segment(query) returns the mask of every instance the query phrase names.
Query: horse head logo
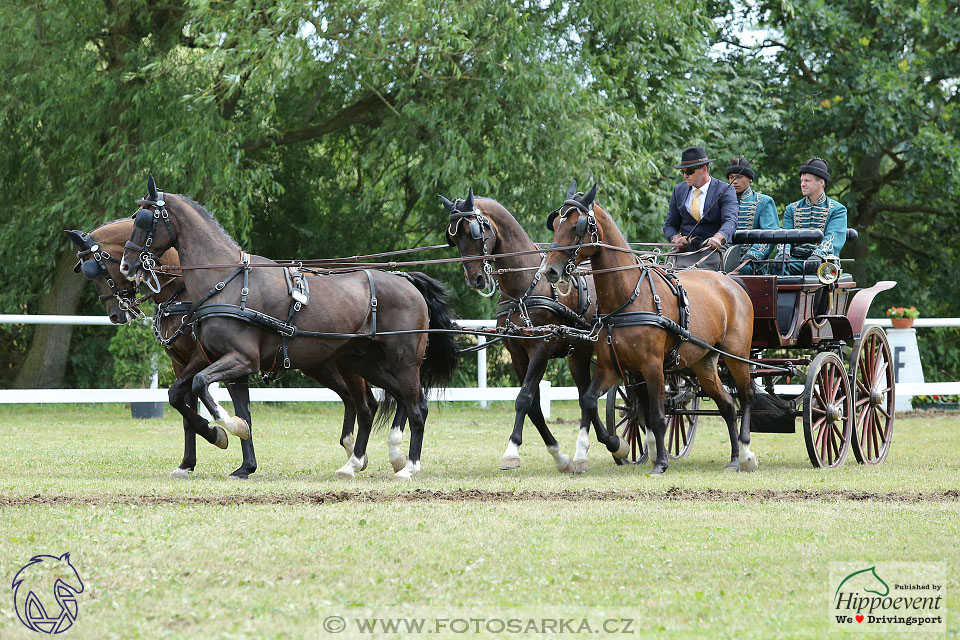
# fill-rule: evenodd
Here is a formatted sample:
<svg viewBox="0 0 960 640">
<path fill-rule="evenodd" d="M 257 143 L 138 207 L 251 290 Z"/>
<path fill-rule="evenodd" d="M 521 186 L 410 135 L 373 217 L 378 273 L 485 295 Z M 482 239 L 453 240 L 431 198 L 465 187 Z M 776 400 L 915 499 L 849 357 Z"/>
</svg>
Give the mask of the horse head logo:
<svg viewBox="0 0 960 640">
<path fill-rule="evenodd" d="M 20 569 L 14 578 L 12 585 L 17 615 L 22 623 L 33 631 L 49 634 L 58 634 L 70 628 L 76 620 L 78 609 L 76 595 L 83 592 L 84 586 L 79 574 L 71 563 L 69 552 L 61 556 L 39 555 L 33 557 L 27 565 Z"/>
<path fill-rule="evenodd" d="M 888 584 L 877 574 L 875 566 L 849 574 L 838 587 L 834 597 L 836 598 L 843 586 L 849 582 L 848 589 L 852 589 L 878 595 L 885 598 L 890 592 Z"/>
</svg>

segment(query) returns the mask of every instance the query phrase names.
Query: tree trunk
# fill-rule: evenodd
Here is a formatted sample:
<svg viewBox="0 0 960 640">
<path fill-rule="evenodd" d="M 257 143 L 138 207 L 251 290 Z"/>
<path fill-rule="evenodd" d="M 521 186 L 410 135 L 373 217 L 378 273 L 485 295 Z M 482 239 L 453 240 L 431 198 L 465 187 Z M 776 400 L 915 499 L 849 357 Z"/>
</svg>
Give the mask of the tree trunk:
<svg viewBox="0 0 960 640">
<path fill-rule="evenodd" d="M 24 361 L 13 384 L 14 388 L 58 388 L 62 386 L 73 330 L 72 325 L 38 325 Z M 43 300 L 40 313 L 45 314 L 64 314 L 69 315 L 75 313 L 85 284 L 84 278 L 74 272 L 73 268 L 77 260 L 75 252 L 71 249 L 64 252 L 58 261 L 55 269 L 52 287 Z"/>
</svg>

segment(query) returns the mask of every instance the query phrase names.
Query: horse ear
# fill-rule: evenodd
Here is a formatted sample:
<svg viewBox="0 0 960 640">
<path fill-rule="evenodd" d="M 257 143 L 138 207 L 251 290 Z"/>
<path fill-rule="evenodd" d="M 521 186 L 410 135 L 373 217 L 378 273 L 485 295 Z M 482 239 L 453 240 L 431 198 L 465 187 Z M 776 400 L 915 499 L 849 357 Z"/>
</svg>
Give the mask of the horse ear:
<svg viewBox="0 0 960 640">
<path fill-rule="evenodd" d="M 86 243 L 83 236 L 83 232 L 76 230 L 63 230 L 68 236 L 78 247 L 82 248 L 86 248 Z"/>
<path fill-rule="evenodd" d="M 465 205 L 467 211 L 472 211 L 474 208 L 474 195 L 472 189 L 472 185 L 469 189 L 468 196 Z"/>
<path fill-rule="evenodd" d="M 575 178 L 568 189 L 566 196 L 567 200 L 571 199 L 576 193 L 577 184 Z"/>
<path fill-rule="evenodd" d="M 148 199 L 155 201 L 158 199 L 158 195 L 156 187 L 154 178 L 151 172 L 148 176 L 147 186 L 148 190 Z"/>
<path fill-rule="evenodd" d="M 450 212 L 452 213 L 455 211 L 455 207 L 454 203 L 441 194 L 438 194 L 444 207 Z"/>
<path fill-rule="evenodd" d="M 584 196 L 582 200 L 582 204 L 589 210 L 595 199 L 598 185 L 599 184 L 595 182 L 589 192 Z"/>
</svg>

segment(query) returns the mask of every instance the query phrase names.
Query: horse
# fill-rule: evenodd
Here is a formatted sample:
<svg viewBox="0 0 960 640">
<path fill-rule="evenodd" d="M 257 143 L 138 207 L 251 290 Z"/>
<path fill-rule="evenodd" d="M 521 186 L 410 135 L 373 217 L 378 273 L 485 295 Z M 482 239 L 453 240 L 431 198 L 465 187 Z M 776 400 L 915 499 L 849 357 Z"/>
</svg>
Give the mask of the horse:
<svg viewBox="0 0 960 640">
<path fill-rule="evenodd" d="M 458 249 L 461 257 L 479 257 L 462 263 L 467 286 L 481 291 L 489 287 L 491 292 L 498 288 L 501 292 L 497 309 L 497 327 L 503 327 L 510 323 L 521 326 L 538 326 L 556 324 L 588 329 L 590 325 L 584 318 L 593 316 L 596 309 L 592 278 L 586 278 L 564 292 L 547 283 L 539 270 L 541 259 L 537 246 L 507 209 L 493 199 L 480 197 L 475 199 L 471 188 L 466 199 L 452 202 L 441 194 L 441 202 L 450 215 L 445 235 L 448 243 Z M 569 456 L 561 453 L 559 445 L 547 425 L 541 410 L 539 385 L 550 359 L 566 356 L 571 374 L 581 394 L 590 383 L 593 346 L 587 343 L 572 344 L 558 336 L 535 340 L 504 339 L 504 344 L 511 357 L 514 370 L 522 386 L 515 402 L 516 414 L 514 426 L 499 466 L 503 470 L 517 469 L 520 464 L 519 448 L 522 443 L 522 431 L 527 415 L 538 430 L 559 472 L 571 472 Z M 493 282 L 491 263 L 499 272 L 498 282 Z M 511 255 L 525 250 L 535 252 L 524 255 Z"/>
<path fill-rule="evenodd" d="M 126 282 L 119 269 L 124 243 L 132 231 L 133 220 L 122 219 L 102 225 L 89 233 L 73 230 L 64 231 L 78 247 L 79 261 L 75 268 L 93 283 L 112 323 L 123 324 L 142 315 L 137 308 L 137 288 L 119 289 L 116 283 Z M 174 372 L 178 376 L 195 352 L 196 347 L 183 321 L 191 303 L 181 299 L 184 289 L 177 278 L 170 276 L 149 295 L 157 309 L 154 319 L 154 330 L 170 359 Z M 314 380 L 336 392 L 344 403 L 344 415 L 340 441 L 349 458 L 353 452 L 353 431 L 356 418 L 355 397 L 366 403 L 372 413 L 378 406 L 372 392 L 361 377 L 334 367 L 318 367 L 314 374 Z M 196 431 L 184 416 L 184 452 L 180 465 L 169 474 L 174 478 L 189 478 L 196 466 Z M 237 415 L 252 429 L 247 378 L 226 382 Z M 243 479 L 256 471 L 257 464 L 252 437 L 241 441 L 243 462 L 229 477 Z M 205 422 L 199 432 L 212 444 L 226 448 L 229 441 Z M 175 249 L 169 249 L 159 258 L 163 265 L 179 266 L 179 257 Z M 196 397 L 191 392 L 185 400 L 192 410 L 196 409 Z"/>
<path fill-rule="evenodd" d="M 150 175 L 147 198 L 139 200 L 141 208 L 134 216 L 134 225 L 121 259 L 120 272 L 129 280 L 136 281 L 155 264 L 154 254 L 175 247 L 180 257 L 187 297 L 195 302 L 189 315 L 198 349 L 169 390 L 170 402 L 186 414 L 194 413 L 183 402 L 190 388 L 212 413 L 220 427 L 242 437 L 244 432 L 212 400 L 206 388 L 213 382 L 241 377 L 261 370 L 272 371 L 279 363 L 312 374 L 319 367 L 335 361 L 397 398 L 412 428 L 408 456 L 392 459 L 396 480 L 409 480 L 418 473 L 427 408 L 425 389 L 448 383 L 458 360 L 453 321 L 443 285 L 422 273 L 400 274 L 362 269 L 341 273 L 302 274 L 317 304 L 299 304 L 288 287 L 284 267 L 271 260 L 243 252 L 209 212 L 187 196 L 159 193 Z M 351 457 L 337 472 L 338 478 L 352 478 L 367 465 L 366 449 L 373 418 L 364 404 L 357 404 L 358 431 Z M 392 452 L 398 449 L 402 433 L 392 428 L 387 440 Z"/>
<path fill-rule="evenodd" d="M 586 194 L 576 193 L 573 183 L 563 204 L 548 217 L 547 226 L 555 235 L 543 267 L 546 279 L 553 283 L 564 281 L 586 260 L 590 260 L 597 291 L 602 329 L 595 347 L 597 361 L 590 387 L 581 397 L 581 423 L 574 460 L 586 459 L 589 427 L 593 422 L 598 440 L 612 451 L 624 440 L 606 432 L 597 414 L 597 398 L 620 379 L 629 385 L 631 377 L 641 376 L 646 385 L 646 416 L 648 448 L 657 447 L 651 475 L 660 476 L 668 469 L 668 458 L 664 440 L 666 429 L 664 406 L 665 371 L 692 370 L 705 394 L 714 400 L 728 428 L 731 444 L 731 459 L 724 469 L 732 471 L 755 471 L 758 467 L 758 458 L 750 449 L 750 411 L 756 397 L 748 363 L 753 333 L 753 305 L 742 284 L 725 274 L 704 270 L 687 270 L 676 275 L 637 259 L 608 212 L 596 202 L 597 184 Z M 735 384 L 742 409 L 742 420 L 738 435 L 736 407 L 730 394 L 725 390 L 717 372 L 719 349 Z"/>
</svg>

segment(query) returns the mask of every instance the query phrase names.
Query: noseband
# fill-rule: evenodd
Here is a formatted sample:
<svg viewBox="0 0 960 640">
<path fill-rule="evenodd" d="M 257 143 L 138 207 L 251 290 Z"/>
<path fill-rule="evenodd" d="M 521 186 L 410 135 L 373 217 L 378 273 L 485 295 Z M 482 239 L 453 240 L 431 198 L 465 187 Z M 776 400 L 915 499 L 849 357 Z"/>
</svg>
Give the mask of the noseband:
<svg viewBox="0 0 960 640">
<path fill-rule="evenodd" d="M 140 208 L 133 216 L 135 228 L 148 231 L 143 247 L 129 240 L 125 244 L 125 248 L 139 253 L 141 268 L 152 276 L 153 281 L 145 280 L 148 288 L 154 293 L 159 293 L 160 289 L 159 280 L 155 271 L 157 264 L 156 256 L 151 251 L 158 223 L 161 218 L 164 222 L 172 245 L 176 243 L 176 235 L 170 221 L 163 197 L 163 192 L 159 192 L 156 199 L 145 198 L 138 201 Z"/>
<path fill-rule="evenodd" d="M 455 212 L 450 215 L 448 227 L 446 233 L 448 244 L 455 247 L 453 237 L 458 233 L 461 222 L 466 221 L 472 240 L 482 240 L 482 259 L 484 276 L 488 288 L 478 292 L 485 297 L 491 297 L 495 294 L 498 287 L 497 280 L 493 277 L 494 271 L 493 264 L 489 258 L 491 249 L 488 245 L 488 237 L 485 229 L 493 230 L 492 226 L 487 218 L 475 210 L 464 212 Z M 459 205 L 461 201 L 459 199 L 456 204 Z"/>
</svg>

